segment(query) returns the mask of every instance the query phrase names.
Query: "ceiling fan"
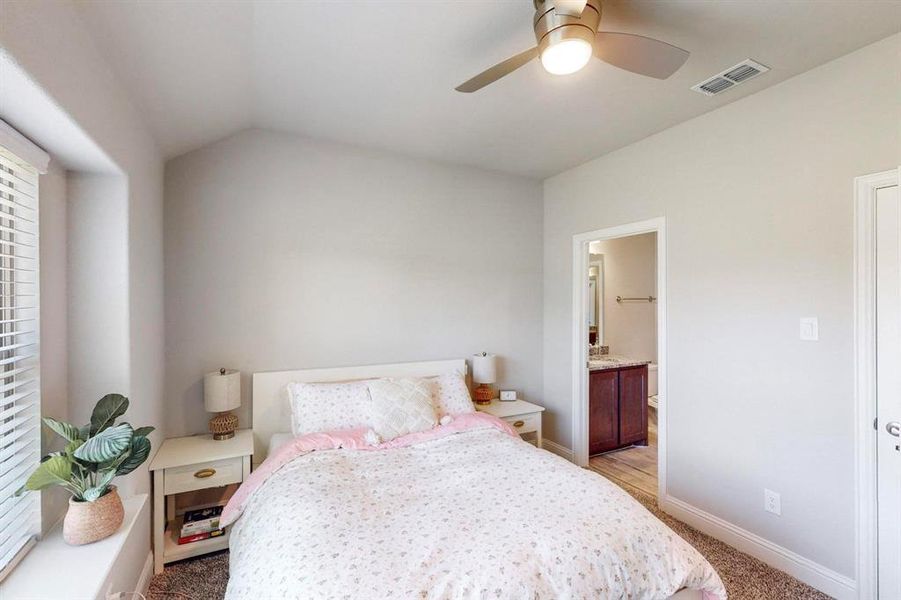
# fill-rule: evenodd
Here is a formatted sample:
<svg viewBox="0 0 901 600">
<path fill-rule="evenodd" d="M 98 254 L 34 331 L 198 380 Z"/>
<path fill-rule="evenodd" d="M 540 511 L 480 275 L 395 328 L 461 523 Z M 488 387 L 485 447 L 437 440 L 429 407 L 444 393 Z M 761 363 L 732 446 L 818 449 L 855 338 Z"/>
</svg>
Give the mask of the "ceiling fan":
<svg viewBox="0 0 901 600">
<path fill-rule="evenodd" d="M 586 65 L 593 54 L 605 62 L 632 72 L 660 79 L 666 79 L 681 67 L 689 57 L 689 52 L 664 42 L 639 35 L 598 31 L 601 18 L 601 0 L 533 0 L 535 5 L 534 26 L 537 46 L 516 55 L 484 71 L 455 88 L 459 92 L 469 93 L 474 92 L 518 69 L 538 56 L 545 70 L 553 74 L 564 75 L 576 72 Z"/>
</svg>

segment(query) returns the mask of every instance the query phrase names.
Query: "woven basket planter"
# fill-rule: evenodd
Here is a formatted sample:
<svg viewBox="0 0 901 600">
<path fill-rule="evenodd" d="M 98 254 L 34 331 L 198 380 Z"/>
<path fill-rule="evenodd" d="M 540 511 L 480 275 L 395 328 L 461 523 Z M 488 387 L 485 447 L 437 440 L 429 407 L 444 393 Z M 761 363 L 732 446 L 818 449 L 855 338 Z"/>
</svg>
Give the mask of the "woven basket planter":
<svg viewBox="0 0 901 600">
<path fill-rule="evenodd" d="M 77 502 L 70 498 L 69 507 L 64 520 L 63 529 L 63 537 L 66 543 L 73 545 L 82 545 L 92 543 L 108 537 L 117 531 L 123 523 L 124 517 L 124 509 L 121 499 L 115 486 L 111 486 L 110 491 L 106 494 L 93 502 Z"/>
</svg>

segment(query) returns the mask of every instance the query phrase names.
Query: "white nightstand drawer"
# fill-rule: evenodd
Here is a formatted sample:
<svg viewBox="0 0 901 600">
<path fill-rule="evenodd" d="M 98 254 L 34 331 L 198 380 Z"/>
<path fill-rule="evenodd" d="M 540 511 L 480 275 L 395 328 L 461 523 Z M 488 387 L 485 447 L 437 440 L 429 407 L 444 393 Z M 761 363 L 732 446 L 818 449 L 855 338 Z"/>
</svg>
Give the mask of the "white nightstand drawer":
<svg viewBox="0 0 901 600">
<path fill-rule="evenodd" d="M 541 413 L 531 413 L 533 414 L 505 417 L 503 417 L 503 420 L 510 424 L 520 435 L 527 433 L 536 432 L 540 429 L 541 419 Z"/>
<path fill-rule="evenodd" d="M 243 457 L 238 457 L 165 469 L 165 494 L 172 494 L 227 485 L 241 482 L 243 478 Z"/>
</svg>

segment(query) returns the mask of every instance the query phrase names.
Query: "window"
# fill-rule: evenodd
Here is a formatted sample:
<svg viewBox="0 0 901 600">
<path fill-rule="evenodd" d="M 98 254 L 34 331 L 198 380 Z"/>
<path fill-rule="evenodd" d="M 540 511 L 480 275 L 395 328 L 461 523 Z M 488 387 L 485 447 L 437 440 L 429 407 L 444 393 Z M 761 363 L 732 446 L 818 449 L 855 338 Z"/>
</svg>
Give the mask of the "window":
<svg viewBox="0 0 901 600">
<path fill-rule="evenodd" d="M 38 171 L 0 144 L 0 574 L 31 546 L 40 532 L 40 493 L 27 493 L 16 497 L 15 493 L 25 482 L 41 457 L 39 341 Z"/>
</svg>

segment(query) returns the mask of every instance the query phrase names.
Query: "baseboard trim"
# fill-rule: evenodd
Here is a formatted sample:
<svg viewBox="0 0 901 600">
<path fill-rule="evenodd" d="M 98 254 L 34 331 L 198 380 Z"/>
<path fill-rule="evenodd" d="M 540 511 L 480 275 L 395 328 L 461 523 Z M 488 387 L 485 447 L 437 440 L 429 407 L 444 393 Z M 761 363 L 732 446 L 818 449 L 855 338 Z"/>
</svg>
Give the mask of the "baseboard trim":
<svg viewBox="0 0 901 600">
<path fill-rule="evenodd" d="M 135 592 L 140 597 L 144 596 L 149 588 L 150 583 L 153 573 L 153 552 L 149 552 L 139 577 L 135 588 Z"/>
<path fill-rule="evenodd" d="M 665 512 L 693 527 L 800 580 L 817 589 L 839 600 L 857 600 L 857 586 L 854 580 L 735 525 L 671 496 L 665 496 L 658 500 L 659 507 Z"/>
<path fill-rule="evenodd" d="M 573 453 L 571 449 L 547 439 L 543 439 L 542 444 L 543 448 L 571 462 L 573 461 Z"/>
</svg>

